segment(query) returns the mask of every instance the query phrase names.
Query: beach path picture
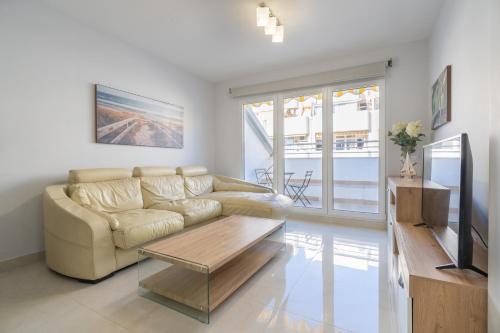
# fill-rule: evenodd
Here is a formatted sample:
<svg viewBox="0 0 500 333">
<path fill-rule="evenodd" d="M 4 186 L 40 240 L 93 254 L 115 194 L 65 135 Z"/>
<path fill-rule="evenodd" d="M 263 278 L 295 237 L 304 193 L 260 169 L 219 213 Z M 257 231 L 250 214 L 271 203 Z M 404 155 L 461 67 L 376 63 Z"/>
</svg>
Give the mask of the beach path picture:
<svg viewBox="0 0 500 333">
<path fill-rule="evenodd" d="M 451 66 L 447 66 L 437 79 L 432 88 L 432 130 L 436 129 L 442 126 L 451 120 Z"/>
<path fill-rule="evenodd" d="M 96 85 L 96 139 L 97 143 L 159 147 L 170 148 L 183 148 L 183 125 L 184 111 L 182 107 L 115 89 L 101 85 Z"/>
</svg>

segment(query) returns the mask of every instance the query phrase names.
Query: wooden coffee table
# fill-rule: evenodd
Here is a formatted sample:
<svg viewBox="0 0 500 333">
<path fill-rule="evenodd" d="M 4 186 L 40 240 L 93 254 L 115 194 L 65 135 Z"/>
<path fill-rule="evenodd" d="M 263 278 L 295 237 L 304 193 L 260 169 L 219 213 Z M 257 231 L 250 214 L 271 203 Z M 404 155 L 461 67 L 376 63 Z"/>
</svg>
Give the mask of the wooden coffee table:
<svg viewBox="0 0 500 333">
<path fill-rule="evenodd" d="M 139 288 L 140 294 L 208 324 L 211 312 L 216 308 L 282 249 L 285 244 L 284 236 L 286 225 L 286 221 L 245 216 L 231 216 L 147 245 L 139 249 Z M 149 257 L 151 260 L 141 260 Z"/>
</svg>

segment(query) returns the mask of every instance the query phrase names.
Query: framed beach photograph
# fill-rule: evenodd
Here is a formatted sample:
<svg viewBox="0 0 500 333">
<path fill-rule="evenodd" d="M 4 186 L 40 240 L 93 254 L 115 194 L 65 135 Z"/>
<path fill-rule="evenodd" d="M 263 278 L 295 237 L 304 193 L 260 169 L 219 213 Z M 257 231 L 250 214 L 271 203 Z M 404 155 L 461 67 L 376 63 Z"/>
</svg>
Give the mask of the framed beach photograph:
<svg viewBox="0 0 500 333">
<path fill-rule="evenodd" d="M 95 89 L 96 129 L 96 143 L 143 146 L 170 148 L 183 148 L 183 131 L 184 111 L 183 107 L 134 94 L 97 84 Z"/>
<path fill-rule="evenodd" d="M 432 129 L 434 130 L 442 126 L 451 121 L 451 65 L 448 65 L 445 69 L 439 76 L 432 88 Z"/>
</svg>

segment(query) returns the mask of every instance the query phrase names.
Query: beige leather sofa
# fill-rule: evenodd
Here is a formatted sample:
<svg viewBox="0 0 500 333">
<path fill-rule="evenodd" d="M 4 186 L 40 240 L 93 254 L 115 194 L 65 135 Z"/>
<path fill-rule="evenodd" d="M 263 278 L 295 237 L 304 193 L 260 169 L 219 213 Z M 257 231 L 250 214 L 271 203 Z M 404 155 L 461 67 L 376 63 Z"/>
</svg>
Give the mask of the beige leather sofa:
<svg viewBox="0 0 500 333">
<path fill-rule="evenodd" d="M 51 269 L 64 275 L 83 280 L 97 281 L 111 274 L 115 271 L 138 261 L 137 248 L 145 243 L 156 240 L 201 223 L 236 214 L 275 218 L 285 218 L 292 201 L 288 197 L 274 193 L 272 189 L 227 177 L 210 175 L 205 167 L 197 166 L 187 166 L 175 169 L 164 167 L 137 167 L 131 172 L 126 169 L 98 169 L 70 170 L 69 175 L 69 184 L 48 186 L 44 194 L 44 224 L 46 259 L 48 265 Z"/>
</svg>

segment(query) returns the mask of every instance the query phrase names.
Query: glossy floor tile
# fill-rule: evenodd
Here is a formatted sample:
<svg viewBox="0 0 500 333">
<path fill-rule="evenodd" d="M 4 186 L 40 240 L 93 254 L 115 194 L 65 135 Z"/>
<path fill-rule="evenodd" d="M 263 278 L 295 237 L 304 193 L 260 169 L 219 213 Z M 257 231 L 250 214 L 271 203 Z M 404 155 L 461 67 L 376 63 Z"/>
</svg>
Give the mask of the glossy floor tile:
<svg viewBox="0 0 500 333">
<path fill-rule="evenodd" d="M 288 221 L 286 235 L 287 245 L 284 251 L 265 266 L 212 314 L 210 324 L 206 325 L 137 295 L 137 268 L 132 266 L 117 273 L 113 277 L 95 285 L 83 284 L 56 274 L 48 270 L 42 261 L 0 273 L 0 332 L 239 332 L 318 332 L 376 332 L 391 333 L 388 289 L 387 246 L 386 233 L 382 231 L 300 221 Z"/>
</svg>

